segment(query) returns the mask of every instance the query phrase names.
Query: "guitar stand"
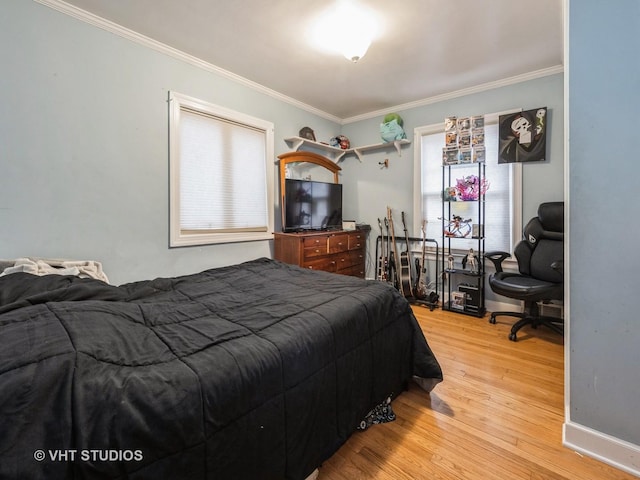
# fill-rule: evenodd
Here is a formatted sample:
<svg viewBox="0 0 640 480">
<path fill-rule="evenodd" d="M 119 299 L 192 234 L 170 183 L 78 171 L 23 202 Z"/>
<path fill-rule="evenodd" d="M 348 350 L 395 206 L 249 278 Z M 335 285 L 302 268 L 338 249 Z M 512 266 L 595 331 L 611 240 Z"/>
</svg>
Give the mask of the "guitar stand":
<svg viewBox="0 0 640 480">
<path fill-rule="evenodd" d="M 438 242 L 434 239 L 425 238 L 424 243 L 435 245 L 435 251 L 436 255 L 435 264 L 435 289 L 429 291 L 426 299 L 420 299 L 413 297 L 406 297 L 409 303 L 428 307 L 432 312 L 439 304 L 439 298 L 438 283 L 440 275 L 439 274 L 439 253 Z M 382 242 L 386 240 L 379 234 L 376 239 L 375 260 L 376 258 L 376 278 L 378 281 L 378 270 L 380 259 L 379 254 Z M 422 243 L 423 239 L 418 237 L 409 237 L 408 240 L 411 243 Z M 403 242 L 406 243 L 405 238 L 396 237 L 396 244 L 402 245 Z M 395 288 L 399 288 L 394 279 L 391 282 Z M 396 263 L 398 263 L 400 259 L 396 259 Z"/>
</svg>

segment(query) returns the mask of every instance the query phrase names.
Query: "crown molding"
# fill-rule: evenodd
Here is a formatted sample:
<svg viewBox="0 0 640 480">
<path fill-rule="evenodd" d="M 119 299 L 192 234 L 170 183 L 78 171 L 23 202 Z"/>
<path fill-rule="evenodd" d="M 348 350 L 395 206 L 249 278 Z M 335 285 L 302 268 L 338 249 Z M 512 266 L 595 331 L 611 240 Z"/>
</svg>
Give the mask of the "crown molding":
<svg viewBox="0 0 640 480">
<path fill-rule="evenodd" d="M 36 2 L 89 24 L 154 50 L 202 69 L 226 78 L 266 95 L 289 104 L 336 123 L 341 124 L 343 119 L 323 111 L 238 75 L 160 42 L 115 23 L 60 0 L 34 0 Z"/>
<path fill-rule="evenodd" d="M 492 89 L 498 88 L 564 72 L 564 67 L 560 65 L 523 74 L 467 88 L 420 100 L 394 106 L 343 119 L 328 113 L 257 83 L 160 42 L 60 0 L 33 0 L 36 2 L 77 19 L 171 57 L 231 80 L 266 95 L 338 124 L 343 125 L 381 116 L 391 111 L 400 111 L 424 106 Z"/>
</svg>

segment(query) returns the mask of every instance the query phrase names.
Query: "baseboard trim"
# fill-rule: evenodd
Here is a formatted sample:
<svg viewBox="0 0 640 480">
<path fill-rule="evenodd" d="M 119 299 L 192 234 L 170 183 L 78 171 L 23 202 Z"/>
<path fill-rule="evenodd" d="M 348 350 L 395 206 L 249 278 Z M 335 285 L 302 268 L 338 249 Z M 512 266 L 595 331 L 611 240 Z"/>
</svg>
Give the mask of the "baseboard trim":
<svg viewBox="0 0 640 480">
<path fill-rule="evenodd" d="M 594 458 L 630 474 L 640 477 L 640 446 L 621 440 L 617 438 L 572 422 L 565 422 L 563 426 L 563 444 L 567 447 L 578 452 Z"/>
</svg>

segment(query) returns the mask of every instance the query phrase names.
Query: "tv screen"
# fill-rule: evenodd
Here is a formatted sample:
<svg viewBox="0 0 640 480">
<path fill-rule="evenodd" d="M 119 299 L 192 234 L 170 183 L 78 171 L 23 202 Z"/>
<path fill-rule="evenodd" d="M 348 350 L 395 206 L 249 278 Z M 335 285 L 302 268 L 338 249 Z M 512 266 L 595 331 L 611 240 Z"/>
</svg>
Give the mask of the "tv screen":
<svg viewBox="0 0 640 480">
<path fill-rule="evenodd" d="M 309 230 L 338 229 L 342 228 L 342 184 L 292 179 L 285 179 L 285 198 L 284 202 L 285 218 L 284 231 Z"/>
</svg>

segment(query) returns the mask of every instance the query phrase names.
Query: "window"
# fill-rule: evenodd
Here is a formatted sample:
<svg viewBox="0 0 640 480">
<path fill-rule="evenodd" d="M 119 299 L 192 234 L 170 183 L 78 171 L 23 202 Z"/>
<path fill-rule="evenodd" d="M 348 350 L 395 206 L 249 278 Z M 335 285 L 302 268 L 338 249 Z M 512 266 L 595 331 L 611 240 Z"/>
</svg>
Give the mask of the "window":
<svg viewBox="0 0 640 480">
<path fill-rule="evenodd" d="M 500 250 L 512 253 L 515 245 L 521 238 L 521 187 L 522 177 L 520 164 L 498 164 L 498 114 L 485 115 L 486 177 L 490 184 L 485 197 L 485 251 Z M 416 212 L 422 212 L 415 216 L 418 223 L 424 218 L 427 222 L 427 238 L 442 239 L 442 149 L 445 143 L 444 124 L 416 128 L 416 143 L 420 146 L 416 153 L 416 177 L 419 184 L 416 184 Z M 468 167 L 456 167 L 452 174 L 453 178 L 460 178 L 472 174 L 477 174 L 478 167 L 473 164 Z M 478 244 L 471 241 L 468 246 L 461 241 L 455 243 L 461 250 L 471 248 Z"/>
<path fill-rule="evenodd" d="M 170 247 L 270 239 L 273 228 L 273 173 L 274 169 L 273 124 L 224 108 L 171 92 L 169 100 L 170 106 Z"/>
</svg>

